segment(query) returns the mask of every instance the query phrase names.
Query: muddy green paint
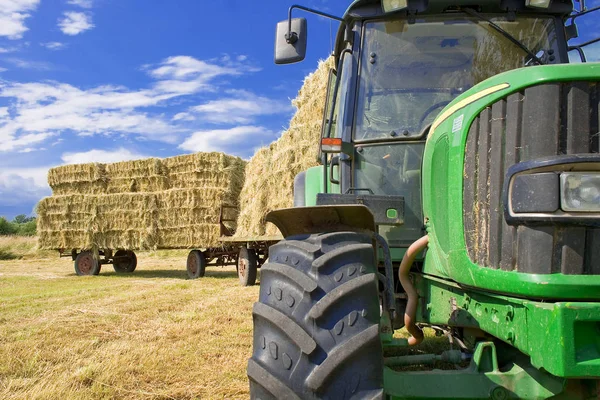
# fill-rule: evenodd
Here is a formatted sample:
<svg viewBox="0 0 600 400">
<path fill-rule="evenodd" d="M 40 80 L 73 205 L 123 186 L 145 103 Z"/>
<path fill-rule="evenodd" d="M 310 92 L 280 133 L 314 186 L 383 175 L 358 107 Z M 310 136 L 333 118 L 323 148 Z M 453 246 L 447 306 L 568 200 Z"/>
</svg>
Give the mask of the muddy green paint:
<svg viewBox="0 0 600 400">
<path fill-rule="evenodd" d="M 540 275 L 490 269 L 474 264 L 467 254 L 464 236 L 463 213 L 463 174 L 466 140 L 471 123 L 483 109 L 502 98 L 531 86 L 550 82 L 573 81 L 600 81 L 600 63 L 527 67 L 503 73 L 480 83 L 458 97 L 447 106 L 445 110 L 478 92 L 503 83 L 509 83 L 508 87 L 488 95 L 467 105 L 447 117 L 428 137 L 423 160 L 423 207 L 430 239 L 429 252 L 425 264 L 425 272 L 450 279 L 465 285 L 502 293 L 533 298 L 600 300 L 600 275 L 570 275 L 556 274 Z M 465 116 L 461 129 L 452 132 L 452 122 L 461 115 Z"/>
</svg>

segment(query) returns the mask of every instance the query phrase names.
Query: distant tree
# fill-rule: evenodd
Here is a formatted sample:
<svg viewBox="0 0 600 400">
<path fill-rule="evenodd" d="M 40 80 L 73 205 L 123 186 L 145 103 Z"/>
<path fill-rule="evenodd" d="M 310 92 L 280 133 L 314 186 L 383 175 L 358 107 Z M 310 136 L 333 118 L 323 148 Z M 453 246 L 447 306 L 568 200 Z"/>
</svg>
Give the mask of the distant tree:
<svg viewBox="0 0 600 400">
<path fill-rule="evenodd" d="M 4 217 L 0 217 L 0 235 L 8 235 L 15 234 L 17 230 L 16 226 L 15 224 L 10 222 Z"/>
<path fill-rule="evenodd" d="M 28 218 L 25 214 L 21 214 L 16 216 L 15 216 L 13 220 L 13 223 L 20 224 L 22 224 L 30 221 L 31 219 L 32 218 Z"/>
<path fill-rule="evenodd" d="M 24 223 L 18 224 L 16 232 L 17 235 L 26 236 L 32 236 L 36 235 L 36 230 L 37 222 L 35 217 L 31 217 Z"/>
</svg>

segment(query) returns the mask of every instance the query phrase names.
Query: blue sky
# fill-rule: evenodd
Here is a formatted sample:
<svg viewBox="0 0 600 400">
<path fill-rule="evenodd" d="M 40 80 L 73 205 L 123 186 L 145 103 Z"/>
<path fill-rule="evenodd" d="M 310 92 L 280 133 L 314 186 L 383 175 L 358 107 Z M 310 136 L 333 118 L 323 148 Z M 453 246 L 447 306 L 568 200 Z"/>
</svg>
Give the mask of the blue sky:
<svg viewBox="0 0 600 400">
<path fill-rule="evenodd" d="M 39 199 L 51 193 L 45 182 L 48 168 L 66 163 L 111 162 L 153 156 L 164 157 L 197 151 L 222 151 L 249 158 L 257 148 L 275 140 L 286 127 L 293 112 L 290 102 L 296 95 L 305 76 L 317 66 L 317 60 L 328 57 L 338 24 L 306 13 L 309 24 L 308 58 L 302 63 L 286 66 L 273 65 L 274 30 L 277 21 L 287 18 L 287 7 L 299 1 L 275 0 L 246 1 L 232 0 L 179 0 L 175 1 L 121 0 L 0 0 L 0 214 L 10 218 L 19 213 L 30 214 Z M 341 16 L 349 0 L 307 0 L 299 3 Z M 580 31 L 584 36 L 596 29 L 591 16 Z"/>
</svg>

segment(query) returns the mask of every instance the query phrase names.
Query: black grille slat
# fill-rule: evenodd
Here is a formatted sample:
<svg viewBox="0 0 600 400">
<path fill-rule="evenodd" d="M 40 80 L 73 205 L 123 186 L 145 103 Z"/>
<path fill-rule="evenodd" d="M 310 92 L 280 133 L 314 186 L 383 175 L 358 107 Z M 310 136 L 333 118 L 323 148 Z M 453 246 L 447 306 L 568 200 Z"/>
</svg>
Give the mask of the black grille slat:
<svg viewBox="0 0 600 400">
<path fill-rule="evenodd" d="M 502 222 L 504 220 L 502 210 L 501 195 L 504 171 L 503 155 L 504 151 L 503 145 L 506 126 L 506 101 L 502 100 L 492 105 L 492 115 L 490 145 L 492 149 L 499 149 L 499 151 L 490 152 L 490 170 L 489 185 L 490 199 L 489 201 L 490 213 L 488 243 L 488 264 L 493 268 L 499 266 L 501 254 Z"/>
<path fill-rule="evenodd" d="M 562 236 L 559 243 L 556 248 L 560 249 L 561 257 L 561 270 L 555 272 L 561 272 L 565 274 L 582 274 L 584 271 L 583 264 L 586 236 L 586 229 L 579 227 L 570 227 L 561 229 Z"/>
<path fill-rule="evenodd" d="M 468 138 L 466 145 L 465 173 L 465 177 L 469 177 L 472 179 L 464 179 L 464 194 L 463 215 L 465 234 L 468 242 L 476 242 L 475 219 L 464 214 L 470 214 L 474 211 L 477 198 L 477 193 L 475 189 L 477 180 L 477 168 L 476 164 L 477 146 L 479 126 L 479 116 L 473 122 L 470 128 Z"/>
<path fill-rule="evenodd" d="M 560 85 L 556 84 L 534 86 L 526 89 L 524 95 L 522 133 L 521 145 L 523 150 L 522 157 L 519 161 L 524 161 L 557 154 L 559 138 L 559 102 L 550 99 L 560 99 Z M 518 230 L 517 271 L 533 273 L 550 273 L 554 258 L 552 253 L 547 250 L 552 249 L 554 241 L 554 227 L 537 227 Z M 531 134 L 538 131 L 539 135 Z"/>
<path fill-rule="evenodd" d="M 600 84 L 596 83 L 591 86 L 589 91 L 590 99 L 590 153 L 600 153 Z M 588 228 L 586 231 L 586 253 L 584 257 L 584 271 L 589 274 L 600 274 L 600 229 L 596 228 Z"/>
<path fill-rule="evenodd" d="M 507 168 L 516 163 L 546 156 L 593 152 L 599 152 L 598 132 L 600 125 L 600 84 L 585 82 L 569 82 L 538 85 L 528 88 L 523 92 L 513 94 L 483 110 L 470 128 L 466 148 L 464 171 L 464 212 L 465 238 L 470 257 L 477 264 L 491 268 L 541 274 L 560 272 L 566 274 L 600 274 L 600 229 L 560 226 L 508 226 L 503 218 L 502 187 Z"/>
<path fill-rule="evenodd" d="M 590 108 L 580 106 L 590 104 L 589 87 L 589 83 L 583 82 L 575 82 L 564 86 L 567 91 L 567 100 L 565 105 L 567 110 L 566 133 L 566 138 L 567 146 L 565 154 L 586 153 L 590 151 L 590 143 L 589 139 L 590 133 Z"/>
<path fill-rule="evenodd" d="M 508 96 L 506 113 L 512 117 L 506 119 L 506 127 L 504 153 L 504 168 L 518 162 L 521 145 L 521 134 L 523 106 L 523 94 L 519 92 Z M 514 270 L 516 262 L 513 249 L 516 248 L 516 228 L 507 224 L 502 216 L 502 232 L 500 268 L 504 270 Z"/>
<path fill-rule="evenodd" d="M 586 243 L 585 264 L 584 262 L 585 269 L 585 273 L 590 274 L 600 274 L 600 229 L 594 229 L 588 228 L 586 233 Z"/>
<path fill-rule="evenodd" d="M 478 143 L 478 152 L 476 164 L 478 169 L 477 180 L 477 188 L 478 196 L 474 209 L 474 213 L 476 217 L 477 253 L 477 258 L 478 262 L 485 263 L 487 256 L 487 243 L 489 210 L 489 203 L 487 200 L 489 195 L 488 191 L 489 185 L 489 146 L 491 118 L 491 110 L 487 108 L 480 113 Z"/>
</svg>

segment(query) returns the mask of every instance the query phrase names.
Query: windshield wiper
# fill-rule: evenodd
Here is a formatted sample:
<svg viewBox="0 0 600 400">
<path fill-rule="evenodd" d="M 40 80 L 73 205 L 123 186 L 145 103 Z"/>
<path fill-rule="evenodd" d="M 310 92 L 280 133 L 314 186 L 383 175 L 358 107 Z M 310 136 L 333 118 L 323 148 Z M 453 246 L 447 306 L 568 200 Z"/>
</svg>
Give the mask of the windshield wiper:
<svg viewBox="0 0 600 400">
<path fill-rule="evenodd" d="M 501 34 L 528 54 L 531 58 L 534 61 L 540 65 L 543 65 L 544 63 L 538 56 L 520 41 L 513 36 L 502 28 L 486 17 L 478 12 L 470 8 L 463 8 L 462 11 L 478 19 L 486 22 L 493 28 Z"/>
</svg>

